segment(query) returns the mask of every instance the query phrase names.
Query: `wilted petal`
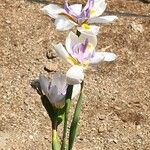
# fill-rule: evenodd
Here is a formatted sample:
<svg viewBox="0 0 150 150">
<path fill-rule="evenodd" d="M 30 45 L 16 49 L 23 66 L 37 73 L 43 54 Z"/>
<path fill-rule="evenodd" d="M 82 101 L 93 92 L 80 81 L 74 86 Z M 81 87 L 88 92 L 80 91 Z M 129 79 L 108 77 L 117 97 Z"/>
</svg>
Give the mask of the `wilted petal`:
<svg viewBox="0 0 150 150">
<path fill-rule="evenodd" d="M 63 8 L 62 8 L 57 5 L 53 4 L 50 4 L 46 6 L 41 9 L 43 12 L 51 17 L 56 19 L 57 18 L 59 13 L 65 12 Z"/>
<path fill-rule="evenodd" d="M 89 19 L 89 23 L 110 23 L 116 20 L 117 19 L 119 18 L 116 16 L 103 16 L 101 17 L 93 18 Z"/>
<path fill-rule="evenodd" d="M 67 81 L 67 83 L 71 85 L 78 84 L 82 82 L 84 78 L 84 75 L 83 68 L 80 66 L 75 65 L 73 66 L 67 71 L 66 75 Z"/>
<path fill-rule="evenodd" d="M 82 4 L 72 4 L 74 5 L 70 5 L 71 9 L 78 15 L 80 15 L 82 8 Z"/>
<path fill-rule="evenodd" d="M 59 30 L 63 31 L 68 30 L 74 27 L 76 25 L 68 19 L 63 16 L 60 16 L 56 18 L 55 22 L 54 22 L 57 30 Z"/>
<path fill-rule="evenodd" d="M 88 25 L 86 28 L 86 25 L 85 27 L 83 23 L 82 27 L 77 27 L 77 30 L 82 33 L 88 35 L 86 36 L 97 35 L 98 34 L 100 27 L 93 25 Z"/>
<path fill-rule="evenodd" d="M 61 43 L 57 44 L 53 44 L 55 50 L 59 57 L 60 57 L 64 60 L 68 60 L 66 59 L 70 56 L 69 55 L 66 50 Z"/>
<path fill-rule="evenodd" d="M 105 0 L 94 0 L 94 5 L 90 12 L 90 18 L 97 17 L 101 15 L 105 10 L 107 5 L 105 2 Z"/>
</svg>

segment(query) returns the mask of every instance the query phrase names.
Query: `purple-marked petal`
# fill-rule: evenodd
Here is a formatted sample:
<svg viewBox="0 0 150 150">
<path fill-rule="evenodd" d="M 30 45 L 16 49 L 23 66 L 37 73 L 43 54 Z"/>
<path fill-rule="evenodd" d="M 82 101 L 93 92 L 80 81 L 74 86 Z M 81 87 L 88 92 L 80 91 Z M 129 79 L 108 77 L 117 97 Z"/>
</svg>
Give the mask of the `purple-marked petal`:
<svg viewBox="0 0 150 150">
<path fill-rule="evenodd" d="M 94 0 L 88 0 L 84 8 L 82 9 L 85 10 L 90 10 L 94 5 Z"/>
<path fill-rule="evenodd" d="M 84 53 L 87 47 L 88 43 L 88 39 L 86 38 L 84 42 L 84 43 L 79 44 L 79 48 L 82 53 Z"/>
<path fill-rule="evenodd" d="M 88 36 L 88 40 L 90 44 L 91 43 L 93 46 L 95 48 L 97 44 L 97 36 L 91 35 L 92 36 Z M 83 43 L 86 38 L 87 38 L 87 35 L 85 34 L 81 34 L 79 39 L 80 41 L 79 42 Z"/>
<path fill-rule="evenodd" d="M 76 16 L 78 16 L 76 12 L 74 12 L 74 10 L 68 5 L 68 1 L 65 1 L 64 8 L 67 13 L 72 16 L 76 18 L 78 17 Z"/>
<path fill-rule="evenodd" d="M 73 59 L 78 60 L 81 64 L 86 61 L 87 61 L 92 57 L 93 57 L 95 47 L 97 43 L 97 37 L 95 36 L 89 36 L 81 34 L 79 38 L 76 34 L 75 34 L 72 32 L 71 31 L 66 39 L 66 48 L 69 54 Z"/>
</svg>

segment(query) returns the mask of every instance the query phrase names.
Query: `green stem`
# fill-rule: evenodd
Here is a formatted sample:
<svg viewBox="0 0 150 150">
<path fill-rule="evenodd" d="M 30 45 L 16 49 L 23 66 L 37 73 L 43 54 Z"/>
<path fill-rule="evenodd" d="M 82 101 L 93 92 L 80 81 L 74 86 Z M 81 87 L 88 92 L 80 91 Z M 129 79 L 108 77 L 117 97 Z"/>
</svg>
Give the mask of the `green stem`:
<svg viewBox="0 0 150 150">
<path fill-rule="evenodd" d="M 75 142 L 76 135 L 78 123 L 80 118 L 81 107 L 83 98 L 82 99 L 83 95 L 83 88 L 84 82 L 82 82 L 81 85 L 81 89 L 78 101 L 76 107 L 73 118 L 70 129 L 69 142 L 68 150 L 72 150 L 74 142 Z"/>
<path fill-rule="evenodd" d="M 52 121 L 52 150 L 59 150 L 59 146 L 57 134 L 57 125 L 55 121 Z"/>
<path fill-rule="evenodd" d="M 66 146 L 67 147 L 66 145 L 67 133 L 67 128 L 68 116 L 71 104 L 71 99 L 73 87 L 73 85 L 68 85 L 66 96 L 65 111 L 64 126 L 63 133 L 63 137 L 62 141 L 61 150 L 66 150 Z"/>
</svg>

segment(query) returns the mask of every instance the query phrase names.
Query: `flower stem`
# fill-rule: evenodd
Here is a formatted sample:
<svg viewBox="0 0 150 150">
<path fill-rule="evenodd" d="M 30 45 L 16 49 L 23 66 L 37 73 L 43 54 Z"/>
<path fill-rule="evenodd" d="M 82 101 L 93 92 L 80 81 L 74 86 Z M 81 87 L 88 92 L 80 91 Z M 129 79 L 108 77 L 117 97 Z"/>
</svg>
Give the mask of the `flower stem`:
<svg viewBox="0 0 150 150">
<path fill-rule="evenodd" d="M 66 146 L 67 147 L 66 145 L 67 133 L 67 126 L 68 116 L 70 108 L 71 103 L 71 99 L 73 87 L 73 85 L 68 85 L 66 96 L 65 111 L 64 126 L 63 133 L 63 137 L 62 141 L 61 150 L 66 150 Z"/>
<path fill-rule="evenodd" d="M 81 107 L 83 98 L 82 99 L 83 95 L 83 88 L 84 82 L 82 82 L 81 85 L 81 89 L 78 101 L 76 107 L 73 118 L 70 129 L 69 139 L 69 143 L 68 150 L 72 150 L 74 142 L 75 142 L 76 135 L 78 123 L 80 118 Z"/>
<path fill-rule="evenodd" d="M 56 121 L 52 121 L 52 150 L 59 150 L 59 146 L 57 134 L 57 126 Z"/>
</svg>

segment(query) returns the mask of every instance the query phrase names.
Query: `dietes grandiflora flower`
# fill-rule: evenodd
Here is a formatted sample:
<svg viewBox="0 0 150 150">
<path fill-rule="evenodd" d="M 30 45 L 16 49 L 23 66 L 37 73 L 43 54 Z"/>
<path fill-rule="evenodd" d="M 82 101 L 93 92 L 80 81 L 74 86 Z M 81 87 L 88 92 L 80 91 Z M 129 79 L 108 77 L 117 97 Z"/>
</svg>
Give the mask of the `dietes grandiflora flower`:
<svg viewBox="0 0 150 150">
<path fill-rule="evenodd" d="M 88 0 L 84 8 L 82 4 L 74 4 L 69 6 L 68 1 L 69 0 L 65 0 L 65 2 L 64 7 L 60 7 L 59 5 L 54 4 L 50 4 L 42 8 L 42 11 L 46 14 L 55 19 L 56 30 L 57 29 L 62 31 L 67 30 L 68 30 L 74 27 L 75 26 L 77 26 L 77 29 L 81 32 L 87 33 L 88 34 L 97 35 L 99 30 L 99 27 L 92 24 L 106 23 L 110 23 L 117 19 L 117 16 L 112 15 L 110 16 L 101 16 L 102 14 L 105 10 L 107 5 L 105 2 L 105 0 Z"/>
</svg>

